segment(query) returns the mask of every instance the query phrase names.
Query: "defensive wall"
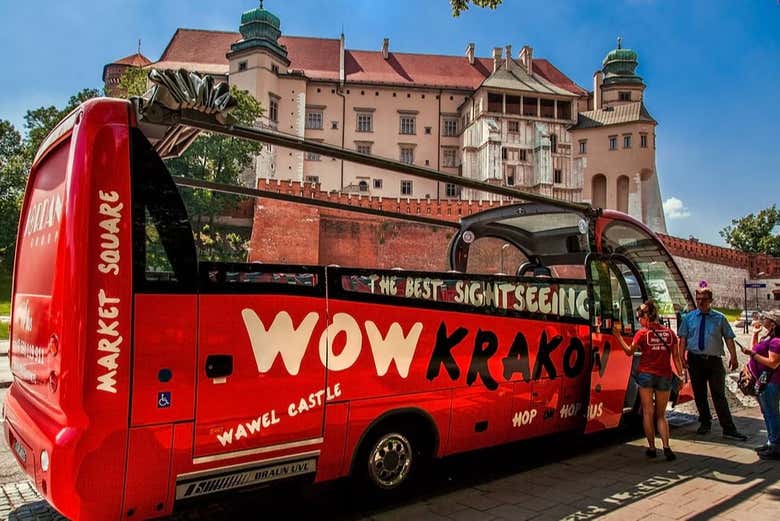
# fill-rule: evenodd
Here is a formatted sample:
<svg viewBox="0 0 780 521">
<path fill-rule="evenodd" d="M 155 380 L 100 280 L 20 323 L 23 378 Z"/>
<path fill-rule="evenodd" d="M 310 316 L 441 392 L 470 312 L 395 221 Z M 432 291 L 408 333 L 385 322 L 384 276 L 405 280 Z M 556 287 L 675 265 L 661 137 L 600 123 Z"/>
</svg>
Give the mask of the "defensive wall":
<svg viewBox="0 0 780 521">
<path fill-rule="evenodd" d="M 414 270 L 448 270 L 446 250 L 455 229 L 414 223 L 345 211 L 263 198 L 256 201 L 250 252 L 250 261 L 356 266 L 399 267 Z M 760 308 L 780 307 L 780 303 L 771 297 L 774 286 L 780 287 L 773 279 L 780 279 L 780 258 L 746 253 L 697 241 L 659 234 L 661 240 L 672 254 L 692 290 L 705 281 L 714 290 L 717 306 L 736 308 L 743 307 L 744 280 L 767 279 L 769 289 L 759 297 L 748 292 L 748 306 L 753 309 L 755 300 Z M 318 184 L 273 180 L 258 180 L 258 189 L 348 205 L 439 219 L 455 223 L 463 216 L 505 204 L 500 201 L 478 201 L 386 198 L 322 191 Z M 500 271 L 497 259 L 485 259 L 487 272 Z M 430 252 L 442 252 L 437 257 L 430 256 Z"/>
</svg>

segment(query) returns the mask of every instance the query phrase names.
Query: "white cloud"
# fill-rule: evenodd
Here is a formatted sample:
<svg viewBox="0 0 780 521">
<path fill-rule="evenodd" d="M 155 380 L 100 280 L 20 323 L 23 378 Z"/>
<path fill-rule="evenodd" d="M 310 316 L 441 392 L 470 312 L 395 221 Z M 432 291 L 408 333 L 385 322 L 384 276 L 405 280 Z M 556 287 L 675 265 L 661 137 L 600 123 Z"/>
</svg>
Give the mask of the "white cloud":
<svg viewBox="0 0 780 521">
<path fill-rule="evenodd" d="M 687 207 L 685 207 L 683 201 L 675 197 L 671 197 L 663 203 L 664 212 L 668 219 L 681 219 L 689 217 L 691 214 Z"/>
</svg>

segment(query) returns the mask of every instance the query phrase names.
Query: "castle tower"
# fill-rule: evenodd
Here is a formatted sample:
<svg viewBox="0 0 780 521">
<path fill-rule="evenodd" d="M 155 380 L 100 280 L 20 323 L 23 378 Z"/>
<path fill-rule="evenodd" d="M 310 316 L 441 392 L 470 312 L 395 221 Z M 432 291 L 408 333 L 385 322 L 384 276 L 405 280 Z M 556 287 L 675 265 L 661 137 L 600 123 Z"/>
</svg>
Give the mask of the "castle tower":
<svg viewBox="0 0 780 521">
<path fill-rule="evenodd" d="M 638 57 L 635 51 L 623 48 L 619 37 L 617 48 L 608 53 L 602 63 L 602 68 L 594 74 L 593 110 L 580 113 L 576 124 L 570 129 L 574 148 L 574 170 L 583 177 L 583 199 L 598 207 L 613 209 L 626 213 L 643 222 L 655 232 L 666 233 L 666 228 L 655 161 L 655 128 L 657 124 L 644 105 L 645 84 L 635 71 L 638 65 Z"/>
</svg>

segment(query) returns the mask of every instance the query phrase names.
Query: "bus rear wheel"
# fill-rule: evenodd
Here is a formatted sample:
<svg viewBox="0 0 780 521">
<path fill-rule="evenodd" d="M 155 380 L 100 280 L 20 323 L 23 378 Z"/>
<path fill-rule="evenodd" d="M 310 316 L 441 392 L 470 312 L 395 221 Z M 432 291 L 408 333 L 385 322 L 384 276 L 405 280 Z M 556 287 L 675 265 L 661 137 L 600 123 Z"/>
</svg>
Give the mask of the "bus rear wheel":
<svg viewBox="0 0 780 521">
<path fill-rule="evenodd" d="M 380 499 L 384 498 L 391 499 L 404 494 L 427 466 L 430 459 L 431 450 L 425 442 L 426 438 L 417 430 L 406 426 L 402 428 L 397 425 L 389 424 L 378 429 L 366 439 L 359 452 L 353 476 L 370 497 Z"/>
</svg>

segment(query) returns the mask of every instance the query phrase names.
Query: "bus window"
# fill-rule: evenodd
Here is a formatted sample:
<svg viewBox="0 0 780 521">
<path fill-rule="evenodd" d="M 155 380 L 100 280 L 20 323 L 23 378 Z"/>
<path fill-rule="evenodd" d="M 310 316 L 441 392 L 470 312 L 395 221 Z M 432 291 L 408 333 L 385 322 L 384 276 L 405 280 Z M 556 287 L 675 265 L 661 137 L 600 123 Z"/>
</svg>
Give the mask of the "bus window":
<svg viewBox="0 0 780 521">
<path fill-rule="evenodd" d="M 633 310 L 633 298 L 630 287 L 624 275 L 626 268 L 615 262 L 603 260 L 595 260 L 590 263 L 591 276 L 593 283 L 594 309 L 592 316 L 592 324 L 599 330 L 603 332 L 609 332 L 614 324 L 620 326 L 625 334 L 632 334 L 636 327 Z"/>
<path fill-rule="evenodd" d="M 477 239 L 470 245 L 467 268 L 467 273 L 474 274 L 494 274 L 498 273 L 514 275 L 527 258 L 517 247 L 501 239 L 493 237 L 482 237 Z"/>
<path fill-rule="evenodd" d="M 670 327 L 675 328 L 680 313 L 694 308 L 686 283 L 671 257 L 656 239 L 636 226 L 621 222 L 616 222 L 607 226 L 602 237 L 602 248 L 604 252 L 618 254 L 626 258 L 636 266 L 647 290 L 648 295 L 656 302 L 660 315 Z"/>
<path fill-rule="evenodd" d="M 132 165 L 134 208 L 134 281 L 138 291 L 161 291 L 192 292 L 197 284 L 197 263 L 192 232 L 184 205 L 177 189 L 164 164 L 140 131 L 133 129 L 132 134 L 133 160 Z"/>
</svg>

